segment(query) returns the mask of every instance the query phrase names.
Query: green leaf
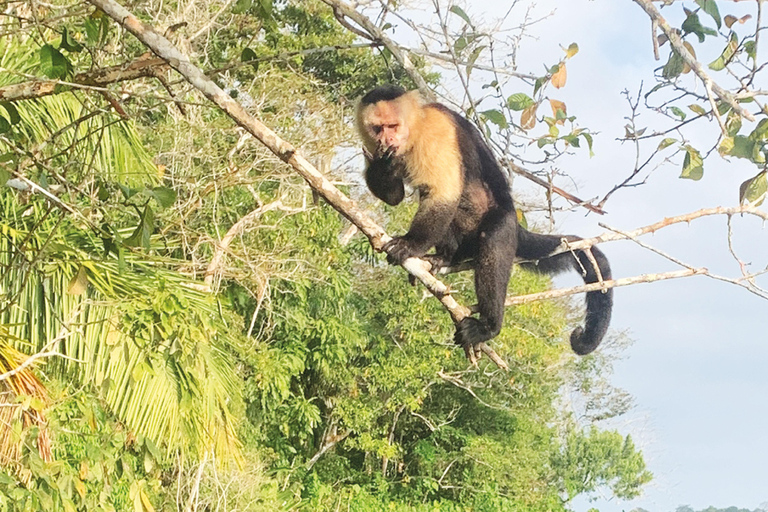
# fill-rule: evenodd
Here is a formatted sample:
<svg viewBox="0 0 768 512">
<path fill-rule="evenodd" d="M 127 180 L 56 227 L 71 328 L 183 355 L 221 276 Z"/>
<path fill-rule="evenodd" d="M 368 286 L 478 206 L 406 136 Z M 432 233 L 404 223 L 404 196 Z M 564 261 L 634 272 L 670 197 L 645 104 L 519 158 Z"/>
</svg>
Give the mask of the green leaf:
<svg viewBox="0 0 768 512">
<path fill-rule="evenodd" d="M 73 38 L 65 26 L 62 33 L 62 38 L 58 48 L 74 53 L 82 51 L 83 48 L 81 44 Z"/>
<path fill-rule="evenodd" d="M 587 132 L 583 132 L 579 135 L 583 136 L 587 143 L 590 157 L 594 157 L 593 146 L 593 138 L 591 134 Z"/>
<path fill-rule="evenodd" d="M 507 128 L 509 126 L 506 118 L 502 112 L 495 109 L 480 112 L 480 114 L 489 120 L 489 121 L 503 129 Z"/>
<path fill-rule="evenodd" d="M 698 16 L 695 12 L 690 12 L 681 27 L 684 33 L 684 34 L 691 33 L 695 34 L 698 38 L 700 43 L 704 42 L 706 35 L 711 35 L 716 36 L 717 32 L 710 28 L 703 26 Z"/>
<path fill-rule="evenodd" d="M 749 58 L 751 58 L 754 62 L 756 59 L 756 47 L 757 49 L 756 42 L 753 40 L 749 40 L 751 41 L 746 41 L 743 46 L 745 51 Z"/>
<path fill-rule="evenodd" d="M 126 245 L 134 247 L 143 247 L 149 250 L 151 238 L 154 228 L 154 212 L 148 204 L 145 207 L 140 219 L 139 223 L 130 237 L 125 240 Z"/>
<path fill-rule="evenodd" d="M 473 50 L 468 59 L 468 62 L 466 66 L 466 72 L 467 76 L 469 76 L 474 65 L 477 60 L 486 46 L 478 46 Z"/>
<path fill-rule="evenodd" d="M 177 193 L 173 189 L 166 187 L 157 187 L 152 190 L 152 196 L 158 203 L 162 208 L 167 208 L 173 205 L 177 197 Z"/>
<path fill-rule="evenodd" d="M 448 10 L 451 12 L 455 14 L 464 20 L 468 25 L 472 26 L 472 24 L 471 20 L 464 10 L 459 7 L 460 6 L 454 5 Z"/>
<path fill-rule="evenodd" d="M 677 116 L 680 120 L 680 121 L 684 121 L 686 119 L 687 115 L 682 109 L 672 106 L 674 107 L 670 107 L 670 110 L 673 115 Z"/>
<path fill-rule="evenodd" d="M 701 7 L 703 11 L 711 16 L 714 20 L 719 30 L 720 26 L 721 28 L 722 21 L 717 4 L 715 0 L 696 0 L 696 3 Z"/>
<path fill-rule="evenodd" d="M 251 8 L 252 4 L 252 0 L 238 0 L 235 4 L 232 9 L 233 14 L 243 14 L 247 12 Z"/>
<path fill-rule="evenodd" d="M 757 141 L 764 141 L 768 136 L 768 119 L 765 118 L 760 121 L 755 129 L 751 132 L 749 136 L 750 140 Z"/>
<path fill-rule="evenodd" d="M 670 80 L 679 76 L 682 74 L 685 68 L 685 64 L 683 58 L 677 52 L 673 50 L 670 54 L 668 61 L 665 65 L 662 70 L 662 77 L 668 80 Z"/>
<path fill-rule="evenodd" d="M 507 100 L 507 105 L 511 110 L 516 111 L 521 111 L 531 106 L 535 103 L 534 100 L 524 93 L 515 93 L 510 96 Z"/>
<path fill-rule="evenodd" d="M 735 32 L 731 32 L 728 43 L 719 57 L 708 65 L 711 70 L 718 71 L 723 70 L 728 64 L 736 53 L 739 47 L 738 37 Z"/>
<path fill-rule="evenodd" d="M 742 118 L 737 112 L 731 111 L 729 113 L 725 123 L 726 130 L 728 135 L 732 137 L 736 135 L 740 130 L 742 126 Z"/>
<path fill-rule="evenodd" d="M 14 104 L 9 102 L 2 102 L 0 105 L 5 109 L 9 116 L 9 120 L 11 125 L 15 125 L 21 121 L 21 118 Z"/>
<path fill-rule="evenodd" d="M 570 44 L 568 48 L 564 51 L 566 51 L 566 58 L 570 58 L 574 56 L 578 53 L 579 49 L 578 44 L 574 42 Z"/>
<path fill-rule="evenodd" d="M 673 138 L 664 138 L 659 144 L 656 151 L 660 151 L 669 147 L 677 142 L 677 140 Z"/>
<path fill-rule="evenodd" d="M 739 196 L 740 204 L 744 204 L 746 203 L 753 206 L 760 206 L 764 201 L 768 192 L 768 171 L 763 170 L 754 177 L 744 182 L 740 185 Z"/>
<path fill-rule="evenodd" d="M 102 11 L 96 11 L 86 20 L 84 26 L 86 38 L 86 41 L 92 45 L 99 45 L 103 43 L 108 33 L 109 27 L 109 19 Z"/>
<path fill-rule="evenodd" d="M 689 145 L 685 146 L 686 154 L 684 160 L 682 172 L 680 178 L 689 179 L 697 181 L 703 177 L 703 159 L 699 151 Z"/>
<path fill-rule="evenodd" d="M 692 104 L 687 107 L 691 110 L 691 111 L 701 116 L 703 116 L 707 115 L 707 111 L 701 106 L 697 104 Z"/>
<path fill-rule="evenodd" d="M 66 78 L 72 69 L 71 63 L 61 52 L 50 45 L 46 44 L 39 50 L 39 59 L 41 71 L 44 75 L 52 79 L 62 79 Z"/>
<path fill-rule="evenodd" d="M 0 188 L 5 186 L 7 182 L 10 178 L 11 177 L 11 173 L 7 170 L 4 167 L 0 166 Z"/>
<path fill-rule="evenodd" d="M 241 61 L 245 63 L 249 63 L 253 67 L 254 71 L 258 71 L 260 63 L 258 60 L 258 56 L 255 51 L 249 48 L 244 48 L 241 54 Z"/>
<path fill-rule="evenodd" d="M 0 134 L 9 132 L 11 129 L 11 125 L 9 121 L 2 116 L 0 116 Z"/>
</svg>

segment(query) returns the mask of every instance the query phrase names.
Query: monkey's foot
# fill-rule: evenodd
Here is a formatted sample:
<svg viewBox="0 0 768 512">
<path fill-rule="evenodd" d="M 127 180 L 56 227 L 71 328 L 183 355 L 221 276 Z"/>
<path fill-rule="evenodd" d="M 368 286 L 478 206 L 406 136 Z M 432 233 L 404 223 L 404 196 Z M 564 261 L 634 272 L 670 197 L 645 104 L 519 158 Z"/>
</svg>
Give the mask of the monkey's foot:
<svg viewBox="0 0 768 512">
<path fill-rule="evenodd" d="M 508 365 L 485 341 L 493 337 L 485 326 L 478 319 L 471 317 L 466 317 L 457 324 L 454 338 L 455 342 L 463 348 L 467 358 L 473 366 L 477 366 L 478 359 L 484 354 L 501 369 L 508 370 Z"/>
</svg>

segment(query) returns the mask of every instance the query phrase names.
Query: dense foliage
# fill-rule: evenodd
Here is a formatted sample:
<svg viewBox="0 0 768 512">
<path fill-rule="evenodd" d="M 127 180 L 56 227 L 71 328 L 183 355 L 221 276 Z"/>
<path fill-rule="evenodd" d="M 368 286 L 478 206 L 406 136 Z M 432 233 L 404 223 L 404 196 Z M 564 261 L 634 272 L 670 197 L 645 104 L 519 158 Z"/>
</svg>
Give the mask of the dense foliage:
<svg viewBox="0 0 768 512">
<path fill-rule="evenodd" d="M 585 396 L 611 369 L 604 355 L 577 362 L 561 339 L 568 328 L 567 303 L 539 302 L 511 309 L 495 348 L 511 362 L 510 371 L 470 367 L 451 341 L 453 326 L 439 304 L 408 284 L 401 270 L 386 266 L 361 237 L 349 239 L 345 222 L 254 141 L 240 132 L 221 112 L 201 104 L 201 97 L 158 73 L 150 78 L 94 91 L 61 88 L 52 96 L 4 104 L 9 117 L 0 140 L 0 373 L 13 371 L 1 380 L 0 511 L 223 510 L 565 510 L 574 497 L 602 489 L 624 498 L 636 496 L 651 476 L 630 437 L 608 431 L 576 414 L 566 398 L 574 388 Z M 403 69 L 355 40 L 319 2 L 237 1 L 219 31 L 195 32 L 208 24 L 213 5 L 188 4 L 187 43 L 229 92 L 323 167 L 349 142 L 350 100 L 383 77 L 399 81 Z M 2 85 L 24 82 L 28 76 L 61 78 L 139 59 L 144 49 L 86 3 L 51 8 L 22 4 L 2 22 L 21 29 L 2 33 Z M 516 270 L 510 289 L 515 294 L 542 290 L 550 284 L 541 277 Z M 174 6 L 148 3 L 142 7 L 145 18 L 173 21 Z M 472 302 L 470 276 L 456 275 L 451 286 L 468 305 Z M 391 230 L 402 229 L 409 212 L 379 210 Z M 359 197 L 355 176 L 338 173 L 347 191 Z M 33 365 L 20 367 L 30 354 L 40 354 Z"/>
</svg>

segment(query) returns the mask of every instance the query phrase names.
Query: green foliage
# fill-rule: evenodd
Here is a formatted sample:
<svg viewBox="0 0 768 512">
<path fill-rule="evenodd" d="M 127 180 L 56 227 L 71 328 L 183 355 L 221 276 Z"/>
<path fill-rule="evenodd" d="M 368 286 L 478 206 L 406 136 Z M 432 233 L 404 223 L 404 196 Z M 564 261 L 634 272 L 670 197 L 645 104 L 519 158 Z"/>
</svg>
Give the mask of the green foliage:
<svg viewBox="0 0 768 512">
<path fill-rule="evenodd" d="M 54 393 L 54 405 L 47 410 L 48 424 L 45 428 L 54 433 L 52 442 L 55 458 L 54 462 L 44 462 L 37 453 L 36 443 L 37 435 L 36 428 L 25 431 L 26 440 L 22 463 L 29 471 L 31 480 L 25 486 L 7 473 L 0 473 L 0 510 L 7 512 L 46 511 L 101 511 L 144 510 L 141 500 L 156 501 L 156 493 L 160 488 L 162 475 L 167 469 L 148 447 L 148 440 L 132 439 L 129 433 L 104 410 L 93 396 L 81 392 L 75 396 L 63 389 Z"/>
<path fill-rule="evenodd" d="M 564 511 L 573 495 L 601 490 L 620 496 L 632 496 L 649 477 L 630 439 L 578 425 L 558 404 L 565 385 L 577 369 L 562 337 L 568 320 L 563 303 L 541 302 L 510 309 L 494 346 L 512 365 L 508 373 L 487 365 L 471 369 L 452 341 L 453 326 L 442 308 L 418 287 L 409 287 L 401 269 L 388 267 L 360 237 L 340 247 L 340 216 L 324 204 L 312 207 L 305 187 L 253 141 L 242 136 L 220 111 L 199 107 L 200 98 L 171 83 L 185 115 L 159 100 L 160 91 L 130 97 L 80 90 L 0 109 L 6 123 L 0 167 L 0 184 L 16 173 L 52 191 L 57 202 L 2 188 L 0 319 L 18 349 L 38 350 L 65 331 L 55 346 L 68 358 L 49 358 L 44 369 L 53 390 L 68 381 L 50 409 L 55 461 L 43 464 L 35 453 L 35 429 L 17 429 L 27 440 L 22 465 L 33 478 L 25 488 L 8 474 L 0 476 L 0 490 L 16 501 L 0 501 L 0 510 L 174 510 L 188 506 L 250 510 L 542 511 Z M 231 94 L 312 157 L 330 156 L 348 134 L 348 100 L 382 81 L 409 82 L 386 52 L 359 45 L 321 1 L 241 0 L 231 5 L 232 22 L 223 23 L 190 47 L 206 51 L 198 56 Z M 20 40 L 3 38 L 0 65 L 19 73 L 67 77 L 81 69 L 122 63 L 145 50 L 96 10 Z M 534 140 L 546 150 L 592 144 L 592 138 L 548 91 L 566 85 L 565 63 L 579 51 L 575 43 L 533 83 L 530 92 L 513 95 L 498 109 L 484 110 L 480 117 L 500 129 L 516 129 L 507 109 L 521 112 L 521 126 L 533 130 L 539 114 L 545 133 Z M 466 12 L 454 7 L 450 13 L 467 26 L 452 48 L 472 69 L 487 46 Z M 539 291 L 551 284 L 544 278 L 516 270 L 509 290 L 515 294 Z M 467 305 L 475 301 L 471 275 L 450 277 L 451 290 Z M 391 231 L 406 227 L 412 207 L 385 210 Z M 114 114 L 115 98 L 136 122 L 127 122 Z M 136 5 L 147 18 L 162 19 L 165 13 Z M 218 465 L 235 458 L 246 470 Z M 124 89 L 144 91 L 154 79 Z M 548 100 L 552 115 L 536 112 Z"/>
</svg>

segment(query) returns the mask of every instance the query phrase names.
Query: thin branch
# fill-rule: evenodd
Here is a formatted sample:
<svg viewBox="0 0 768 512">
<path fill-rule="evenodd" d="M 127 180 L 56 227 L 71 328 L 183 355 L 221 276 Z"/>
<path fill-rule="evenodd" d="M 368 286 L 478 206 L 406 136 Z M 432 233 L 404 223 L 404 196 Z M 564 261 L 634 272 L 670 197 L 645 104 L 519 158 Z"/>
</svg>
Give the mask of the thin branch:
<svg viewBox="0 0 768 512">
<path fill-rule="evenodd" d="M 354 7 L 341 0 L 321 0 L 326 4 L 332 8 L 335 16 L 346 27 L 358 35 L 364 38 L 383 43 L 387 49 L 391 52 L 394 57 L 403 67 L 423 95 L 431 101 L 435 99 L 433 93 L 420 73 L 415 67 L 406 53 L 388 37 L 384 33 L 381 29 L 365 16 L 357 12 Z M 345 18 L 351 20 L 365 32 L 357 31 L 347 23 Z"/>
<path fill-rule="evenodd" d="M 128 63 L 78 74 L 69 82 L 54 80 L 34 80 L 6 86 L 0 88 L 0 100 L 12 102 L 38 98 L 78 88 L 103 87 L 115 83 L 147 77 L 153 77 L 163 68 L 167 68 L 167 64 L 162 59 L 154 58 L 140 58 Z"/>
<path fill-rule="evenodd" d="M 214 253 L 205 272 L 204 282 L 207 286 L 211 286 L 214 277 L 222 263 L 225 254 L 234 238 L 242 233 L 249 225 L 253 221 L 258 218 L 266 212 L 278 209 L 284 209 L 282 201 L 278 200 L 262 206 L 246 214 L 231 227 L 216 246 Z"/>
<path fill-rule="evenodd" d="M 728 104 L 733 110 L 743 117 L 751 121 L 755 121 L 754 116 L 740 105 L 733 94 L 719 86 L 704 70 L 702 66 L 685 46 L 682 39 L 676 30 L 673 29 L 652 3 L 651 0 L 632 0 L 642 8 L 667 37 L 674 50 L 694 72 L 704 84 L 707 89 L 712 91 L 724 102 Z"/>
<path fill-rule="evenodd" d="M 633 277 L 609 280 L 568 288 L 557 289 L 539 293 L 509 297 L 505 301 L 505 306 L 519 305 L 542 300 L 548 300 L 586 292 L 606 290 L 612 288 L 637 284 L 654 282 L 664 280 L 688 277 L 696 275 L 704 275 L 708 273 L 707 268 L 696 268 L 678 271 L 674 271 L 663 273 L 649 274 L 645 274 Z"/>
<path fill-rule="evenodd" d="M 80 314 L 82 310 L 78 309 L 72 315 L 69 321 L 63 323 L 58 335 L 49 342 L 38 352 L 30 356 L 23 362 L 19 366 L 0 375 L 0 382 L 8 379 L 24 371 L 38 360 L 47 357 L 57 356 L 69 359 L 76 360 L 66 356 L 59 351 L 49 351 L 54 345 L 79 331 L 70 329 L 71 324 Z"/>
</svg>

